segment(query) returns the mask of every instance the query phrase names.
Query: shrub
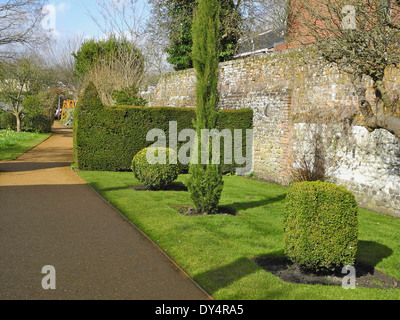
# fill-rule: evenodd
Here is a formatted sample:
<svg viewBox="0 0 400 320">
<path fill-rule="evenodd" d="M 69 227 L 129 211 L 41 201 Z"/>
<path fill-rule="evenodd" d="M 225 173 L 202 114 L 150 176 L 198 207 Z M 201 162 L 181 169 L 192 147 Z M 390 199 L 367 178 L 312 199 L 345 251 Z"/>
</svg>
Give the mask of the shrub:
<svg viewBox="0 0 400 320">
<path fill-rule="evenodd" d="M 354 264 L 358 241 L 358 207 L 354 195 L 343 187 L 333 185 L 328 183 L 318 181 L 312 182 L 293 183 L 288 192 L 284 221 L 285 252 L 288 258 L 305 270 L 320 271 L 333 270 L 337 267 Z"/>
<path fill-rule="evenodd" d="M 24 113 L 25 114 L 32 116 L 43 114 L 44 108 L 42 104 L 41 100 L 38 95 L 29 95 L 24 99 L 23 103 L 23 107 Z"/>
<path fill-rule="evenodd" d="M 190 177 L 188 181 L 187 186 L 194 204 L 196 211 L 203 214 L 217 214 L 218 210 L 218 206 L 221 196 L 224 184 L 223 179 L 218 166 L 216 165 L 209 165 L 205 166 L 199 165 L 192 165 L 190 168 Z"/>
<path fill-rule="evenodd" d="M 23 117 L 22 122 L 22 130 L 24 131 L 33 132 L 46 133 L 50 133 L 51 131 L 52 124 L 53 122 L 51 118 L 47 116 L 42 114 L 37 114 L 39 115 L 27 115 Z"/>
<path fill-rule="evenodd" d="M 2 129 L 15 130 L 17 125 L 16 123 L 16 119 L 15 115 L 10 112 L 7 112 L 3 111 L 1 112 L 0 113 L 0 129 Z"/>
<path fill-rule="evenodd" d="M 325 168 L 325 164 L 322 159 L 316 159 L 312 162 L 304 156 L 296 163 L 296 167 L 292 168 L 290 172 L 290 175 L 293 181 L 293 182 L 318 181 L 324 181 L 326 177 Z"/>
<path fill-rule="evenodd" d="M 176 153 L 172 149 L 164 148 L 145 148 L 134 156 L 132 163 L 132 169 L 136 178 L 150 190 L 159 190 L 163 189 L 178 178 L 180 169 L 178 164 L 173 164 L 169 163 L 169 159 L 170 155 L 177 157 Z M 148 159 L 148 156 L 154 155 L 155 159 Z"/>
</svg>

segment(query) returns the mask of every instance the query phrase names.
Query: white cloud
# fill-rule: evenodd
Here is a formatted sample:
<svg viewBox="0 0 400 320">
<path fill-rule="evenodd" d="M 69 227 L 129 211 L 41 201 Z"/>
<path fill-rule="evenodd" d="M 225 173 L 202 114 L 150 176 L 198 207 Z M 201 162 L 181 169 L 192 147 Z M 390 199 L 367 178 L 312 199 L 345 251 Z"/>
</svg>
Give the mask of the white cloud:
<svg viewBox="0 0 400 320">
<path fill-rule="evenodd" d="M 60 38 L 61 34 L 57 29 L 57 14 L 60 13 L 64 13 L 70 9 L 72 4 L 63 2 L 57 5 L 53 4 L 49 4 L 43 7 L 42 12 L 43 12 L 45 16 L 43 20 L 42 21 L 42 27 L 47 31 L 53 34 L 55 36 Z"/>
<path fill-rule="evenodd" d="M 59 13 L 63 13 L 67 11 L 71 8 L 71 3 L 67 3 L 63 2 L 59 4 L 60 5 L 55 6 L 56 12 Z"/>
</svg>

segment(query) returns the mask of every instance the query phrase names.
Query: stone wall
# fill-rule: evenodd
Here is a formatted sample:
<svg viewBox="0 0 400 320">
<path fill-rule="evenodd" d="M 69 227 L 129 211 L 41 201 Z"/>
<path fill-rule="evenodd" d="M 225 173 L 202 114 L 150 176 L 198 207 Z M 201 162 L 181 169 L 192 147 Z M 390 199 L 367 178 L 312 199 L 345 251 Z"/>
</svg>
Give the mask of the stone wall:
<svg viewBox="0 0 400 320">
<path fill-rule="evenodd" d="M 223 109 L 250 108 L 254 110 L 254 173 L 259 177 L 268 181 L 284 184 L 290 183 L 290 172 L 299 154 L 293 147 L 298 136 L 296 123 L 302 122 L 297 116 L 304 114 L 309 115 L 306 122 L 314 122 L 313 115 L 325 113 L 333 114 L 332 121 L 339 121 L 347 116 L 358 114 L 356 94 L 347 75 L 338 72 L 334 67 L 323 65 L 321 60 L 301 57 L 296 50 L 262 55 L 221 63 L 219 84 L 220 100 L 219 107 Z M 339 132 L 343 139 L 348 139 L 348 143 L 334 152 L 340 155 L 335 170 L 331 170 L 331 179 L 347 187 L 355 193 L 360 205 L 381 212 L 400 217 L 400 144 L 394 136 L 382 129 L 371 133 L 359 126 L 352 126 L 344 136 Z M 154 89 L 151 99 L 151 106 L 195 107 L 195 71 L 191 69 L 169 74 L 162 78 Z M 391 70 L 387 77 L 387 84 L 393 93 L 400 92 L 400 70 Z M 370 90 L 369 97 L 373 96 Z"/>
<path fill-rule="evenodd" d="M 400 217 L 400 146 L 398 140 L 391 134 L 384 130 L 377 130 L 371 134 L 363 127 L 356 126 L 352 128 L 352 132 L 355 139 L 354 147 L 344 152 L 340 165 L 336 171 L 334 176 L 338 184 L 344 185 L 354 192 L 361 206 Z"/>
</svg>

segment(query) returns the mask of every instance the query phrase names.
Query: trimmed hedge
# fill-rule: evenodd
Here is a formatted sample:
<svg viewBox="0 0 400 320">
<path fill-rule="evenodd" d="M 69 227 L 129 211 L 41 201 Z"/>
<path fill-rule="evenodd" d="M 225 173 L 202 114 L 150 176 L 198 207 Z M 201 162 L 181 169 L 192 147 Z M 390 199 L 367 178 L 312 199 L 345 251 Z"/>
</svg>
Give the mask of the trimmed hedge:
<svg viewBox="0 0 400 320">
<path fill-rule="evenodd" d="M 285 252 L 288 258 L 304 269 L 315 271 L 333 270 L 338 267 L 349 265 L 354 265 L 358 241 L 358 207 L 354 195 L 343 187 L 318 181 L 311 182 L 294 183 L 288 191 L 284 223 Z"/>
<path fill-rule="evenodd" d="M 83 92 L 76 106 L 74 124 L 75 166 L 81 170 L 106 171 L 130 171 L 133 157 L 140 151 L 151 146 L 155 142 L 147 142 L 146 137 L 148 132 L 153 129 L 160 129 L 164 131 L 168 138 L 170 129 L 169 122 L 177 121 L 178 127 L 178 133 L 184 129 L 194 129 L 195 110 L 190 108 L 148 107 L 119 106 L 113 107 L 103 107 L 94 84 L 90 83 Z M 238 111 L 219 111 L 217 121 L 217 129 L 251 129 L 253 122 L 253 110 L 240 110 Z M 223 168 L 225 172 L 231 171 L 237 165 L 233 164 Z M 245 144 L 243 144 L 243 154 L 245 154 Z M 183 144 L 179 143 L 178 147 Z"/>
</svg>

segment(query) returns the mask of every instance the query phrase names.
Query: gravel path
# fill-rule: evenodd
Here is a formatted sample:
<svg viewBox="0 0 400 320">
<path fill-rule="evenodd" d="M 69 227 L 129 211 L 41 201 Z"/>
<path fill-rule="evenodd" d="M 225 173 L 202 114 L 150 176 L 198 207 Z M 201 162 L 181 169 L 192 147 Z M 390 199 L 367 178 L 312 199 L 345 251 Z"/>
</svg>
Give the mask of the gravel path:
<svg viewBox="0 0 400 320">
<path fill-rule="evenodd" d="M 55 123 L 53 136 L 37 147 L 11 162 L 0 162 L 0 299 L 48 299 L 79 300 L 83 299 L 176 300 L 198 300 L 209 299 L 208 295 L 180 269 L 152 242 L 93 191 L 70 167 L 72 160 L 72 130 Z M 48 265 L 54 266 L 56 273 L 56 290 L 43 290 L 42 279 L 47 275 L 42 273 L 42 268 Z"/>
</svg>

